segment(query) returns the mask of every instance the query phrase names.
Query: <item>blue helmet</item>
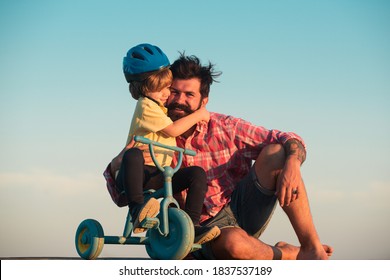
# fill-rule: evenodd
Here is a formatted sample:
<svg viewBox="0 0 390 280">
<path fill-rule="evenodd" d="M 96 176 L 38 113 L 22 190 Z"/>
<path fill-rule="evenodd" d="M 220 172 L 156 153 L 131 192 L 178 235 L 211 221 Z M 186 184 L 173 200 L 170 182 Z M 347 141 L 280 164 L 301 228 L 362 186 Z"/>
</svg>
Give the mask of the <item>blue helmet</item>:
<svg viewBox="0 0 390 280">
<path fill-rule="evenodd" d="M 123 60 L 123 71 L 127 82 L 136 81 L 142 81 L 148 76 L 149 72 L 153 72 L 165 67 L 169 67 L 170 63 L 166 55 L 162 51 L 159 47 L 148 44 L 140 44 L 132 48 L 128 51 L 126 56 Z"/>
</svg>

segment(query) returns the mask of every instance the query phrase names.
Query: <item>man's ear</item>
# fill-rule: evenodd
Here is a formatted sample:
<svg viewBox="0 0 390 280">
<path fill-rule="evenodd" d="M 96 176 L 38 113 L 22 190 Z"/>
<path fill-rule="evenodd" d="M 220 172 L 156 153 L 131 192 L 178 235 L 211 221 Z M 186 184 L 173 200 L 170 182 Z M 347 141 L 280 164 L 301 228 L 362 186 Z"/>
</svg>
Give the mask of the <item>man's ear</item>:
<svg viewBox="0 0 390 280">
<path fill-rule="evenodd" d="M 206 97 L 202 99 L 201 103 L 201 107 L 205 107 L 208 102 L 208 97 Z"/>
</svg>

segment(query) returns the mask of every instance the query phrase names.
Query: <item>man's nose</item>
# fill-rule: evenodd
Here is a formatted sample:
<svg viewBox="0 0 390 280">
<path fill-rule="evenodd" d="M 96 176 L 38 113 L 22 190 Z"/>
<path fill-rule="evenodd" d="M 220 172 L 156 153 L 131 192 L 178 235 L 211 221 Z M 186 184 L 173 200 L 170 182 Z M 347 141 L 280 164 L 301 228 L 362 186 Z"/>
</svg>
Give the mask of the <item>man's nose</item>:
<svg viewBox="0 0 390 280">
<path fill-rule="evenodd" d="M 175 99 L 174 99 L 176 103 L 180 104 L 184 104 L 185 102 L 185 94 L 183 93 L 178 93 L 175 95 Z"/>
</svg>

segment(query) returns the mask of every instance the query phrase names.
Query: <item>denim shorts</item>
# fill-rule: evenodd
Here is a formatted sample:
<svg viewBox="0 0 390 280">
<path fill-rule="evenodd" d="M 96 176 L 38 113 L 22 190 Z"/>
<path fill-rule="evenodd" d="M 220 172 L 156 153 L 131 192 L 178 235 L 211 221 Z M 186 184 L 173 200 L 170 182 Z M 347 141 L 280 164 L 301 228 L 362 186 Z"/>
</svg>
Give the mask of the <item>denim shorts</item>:
<svg viewBox="0 0 390 280">
<path fill-rule="evenodd" d="M 250 235 L 258 239 L 267 226 L 275 209 L 277 198 L 274 192 L 262 187 L 258 181 L 256 176 L 254 167 L 252 167 L 248 175 L 245 176 L 237 185 L 236 189 L 233 191 L 230 203 L 223 208 L 216 216 L 206 221 L 202 226 L 217 226 L 222 229 L 228 227 L 238 227 L 244 230 Z M 211 249 L 210 243 L 205 243 L 200 250 L 193 252 L 193 256 L 198 259 L 215 259 Z"/>
</svg>

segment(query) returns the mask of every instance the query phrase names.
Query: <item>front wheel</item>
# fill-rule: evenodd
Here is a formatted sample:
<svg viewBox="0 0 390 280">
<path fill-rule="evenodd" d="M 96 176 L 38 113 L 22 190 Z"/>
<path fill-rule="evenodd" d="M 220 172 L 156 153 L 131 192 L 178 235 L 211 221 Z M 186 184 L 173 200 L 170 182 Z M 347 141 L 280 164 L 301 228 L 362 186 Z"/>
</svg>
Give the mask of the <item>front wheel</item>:
<svg viewBox="0 0 390 280">
<path fill-rule="evenodd" d="M 183 259 L 191 251 L 194 239 L 194 228 L 191 220 L 187 213 L 180 209 L 176 208 L 169 208 L 168 212 L 169 232 L 168 236 L 161 235 L 157 229 L 152 229 L 148 230 L 147 234 L 149 242 L 146 245 L 146 250 L 148 254 L 152 259 L 173 260 Z"/>
<path fill-rule="evenodd" d="M 79 227 L 77 229 L 75 239 L 75 243 L 76 249 L 81 258 L 86 259 L 96 259 L 100 254 L 103 248 L 104 242 L 104 234 L 103 229 L 99 222 L 95 220 L 91 219 L 87 219 L 80 223 Z"/>
</svg>

